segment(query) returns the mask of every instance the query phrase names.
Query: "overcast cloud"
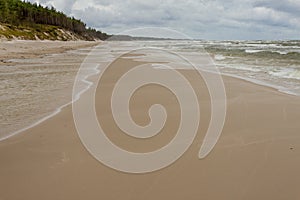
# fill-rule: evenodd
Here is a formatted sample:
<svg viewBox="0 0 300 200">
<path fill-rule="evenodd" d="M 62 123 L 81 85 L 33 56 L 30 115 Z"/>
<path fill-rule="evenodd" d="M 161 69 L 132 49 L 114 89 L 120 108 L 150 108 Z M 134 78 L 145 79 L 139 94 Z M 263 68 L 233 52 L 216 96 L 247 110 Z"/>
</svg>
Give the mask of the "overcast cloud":
<svg viewBox="0 0 300 200">
<path fill-rule="evenodd" d="M 160 27 L 173 29 L 198 39 L 300 39 L 300 0 L 176 0 L 76 0 L 31 0 L 29 1 L 42 3 L 42 5 L 53 6 L 71 16 L 82 19 L 88 26 L 93 27 L 108 33 L 115 34 L 134 28 L 149 27 Z M 166 38 L 166 35 L 161 36 Z"/>
</svg>

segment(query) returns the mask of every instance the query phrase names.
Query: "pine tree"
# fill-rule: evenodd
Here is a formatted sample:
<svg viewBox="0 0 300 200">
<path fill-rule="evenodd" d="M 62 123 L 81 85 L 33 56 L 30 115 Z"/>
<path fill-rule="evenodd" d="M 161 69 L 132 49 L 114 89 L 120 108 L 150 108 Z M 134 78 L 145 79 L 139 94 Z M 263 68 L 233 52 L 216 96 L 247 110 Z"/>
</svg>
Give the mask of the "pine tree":
<svg viewBox="0 0 300 200">
<path fill-rule="evenodd" d="M 86 24 L 85 24 L 80 20 L 74 18 L 68 17 L 63 13 L 58 11 L 53 7 L 50 8 L 41 6 L 36 3 L 24 2 L 20 0 L 0 0 L 0 22 L 14 25 L 18 26 L 20 25 L 33 27 L 37 24 L 58 26 L 70 31 L 74 32 L 80 35 L 84 36 L 88 39 L 97 38 L 102 39 L 106 39 L 110 36 L 100 31 L 96 31 L 95 29 L 86 28 Z"/>
</svg>

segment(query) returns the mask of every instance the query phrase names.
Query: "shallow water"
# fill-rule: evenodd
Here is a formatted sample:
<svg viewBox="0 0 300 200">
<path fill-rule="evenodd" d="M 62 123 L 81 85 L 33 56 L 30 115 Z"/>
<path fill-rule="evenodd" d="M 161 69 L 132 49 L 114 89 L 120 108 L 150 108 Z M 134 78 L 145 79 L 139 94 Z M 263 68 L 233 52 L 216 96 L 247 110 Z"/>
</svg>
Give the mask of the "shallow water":
<svg viewBox="0 0 300 200">
<path fill-rule="evenodd" d="M 55 111 L 58 107 L 71 101 L 72 89 L 73 82 L 78 69 L 82 61 L 89 51 L 90 50 L 80 50 L 76 51 L 71 51 L 64 53 L 47 55 L 43 58 L 29 59 L 16 59 L 6 60 L 8 65 L 0 65 L 0 111 L 1 109 L 0 123 L 1 129 L 0 134 L 0 138 L 2 138 L 13 132 L 25 127 Z"/>
</svg>

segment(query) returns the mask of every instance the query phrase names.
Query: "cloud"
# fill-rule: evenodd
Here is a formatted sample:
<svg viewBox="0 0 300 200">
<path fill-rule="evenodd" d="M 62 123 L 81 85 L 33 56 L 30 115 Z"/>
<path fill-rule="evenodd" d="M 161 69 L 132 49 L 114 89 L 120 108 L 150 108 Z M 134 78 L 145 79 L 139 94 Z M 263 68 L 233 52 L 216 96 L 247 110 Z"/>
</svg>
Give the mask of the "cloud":
<svg viewBox="0 0 300 200">
<path fill-rule="evenodd" d="M 298 17 L 300 16 L 300 1 L 298 0 L 287 0 L 283 1 L 273 0 L 267 0 L 263 1 L 256 1 L 254 4 L 255 7 L 262 7 L 271 8 L 271 9 L 283 12 L 294 15 Z"/>
<path fill-rule="evenodd" d="M 52 6 L 62 11 L 66 14 L 68 15 L 70 14 L 72 10 L 72 6 L 70 8 L 70 5 L 73 5 L 76 1 L 77 0 L 49 0 L 51 1 L 47 0 L 31 0 L 31 2 L 36 2 L 45 6 L 49 6 L 50 7 Z"/>
<path fill-rule="evenodd" d="M 300 24 L 300 0 L 284 0 L 280 1 L 276 0 L 183 0 L 154 0 L 150 1 L 144 0 L 50 0 L 39 0 L 44 5 L 52 5 L 69 15 L 82 19 L 89 26 L 111 33 L 118 33 L 129 29 L 141 27 L 164 27 L 174 29 L 182 32 L 195 38 L 214 39 L 290 39 L 299 38 Z"/>
</svg>

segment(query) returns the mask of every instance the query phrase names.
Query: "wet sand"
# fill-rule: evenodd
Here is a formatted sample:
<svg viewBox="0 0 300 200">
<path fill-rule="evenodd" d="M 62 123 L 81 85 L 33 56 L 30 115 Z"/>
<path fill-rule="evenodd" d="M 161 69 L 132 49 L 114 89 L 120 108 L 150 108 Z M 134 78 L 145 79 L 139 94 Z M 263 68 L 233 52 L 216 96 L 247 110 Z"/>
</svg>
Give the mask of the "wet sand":
<svg viewBox="0 0 300 200">
<path fill-rule="evenodd" d="M 198 160 L 198 152 L 207 129 L 210 117 L 210 101 L 206 86 L 200 77 L 192 70 L 180 71 L 188 78 L 197 93 L 201 110 L 201 118 L 199 130 L 197 136 L 189 150 L 177 161 L 168 167 L 152 173 L 142 174 L 127 174 L 108 168 L 93 158 L 83 146 L 77 135 L 72 115 L 72 107 L 68 106 L 55 116 L 40 124 L 18 135 L 4 141 L 0 142 L 0 199 L 105 199 L 209 199 L 238 199 L 300 199 L 299 189 L 300 181 L 299 171 L 300 167 L 300 123 L 300 98 L 282 93 L 270 88 L 258 85 L 238 79 L 224 76 L 224 80 L 228 100 L 228 107 L 225 125 L 219 141 L 209 156 L 202 160 Z M 119 59 L 112 70 L 104 79 L 102 86 L 98 86 L 96 96 L 96 107 L 98 119 L 108 132 L 108 137 L 119 146 L 128 150 L 142 152 L 159 148 L 171 139 L 178 125 L 179 115 L 178 104 L 165 89 L 158 86 L 149 86 L 138 92 L 132 102 L 131 111 L 133 117 L 139 125 L 143 125 L 149 122 L 146 112 L 151 104 L 158 103 L 165 105 L 170 117 L 166 123 L 166 126 L 159 135 L 144 142 L 124 135 L 111 120 L 111 113 L 106 101 L 110 95 L 111 89 L 118 74 L 122 73 L 119 66 L 124 70 L 137 63 L 127 59 Z"/>
<path fill-rule="evenodd" d="M 19 130 L 36 122 L 54 112 L 58 107 L 70 102 L 72 97 L 72 86 L 77 72 L 82 62 L 91 48 L 99 44 L 99 42 L 74 41 L 69 42 L 53 41 L 4 41 L 0 43 L 0 109 L 1 113 L 0 118 L 0 140 Z"/>
</svg>

